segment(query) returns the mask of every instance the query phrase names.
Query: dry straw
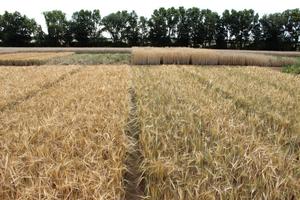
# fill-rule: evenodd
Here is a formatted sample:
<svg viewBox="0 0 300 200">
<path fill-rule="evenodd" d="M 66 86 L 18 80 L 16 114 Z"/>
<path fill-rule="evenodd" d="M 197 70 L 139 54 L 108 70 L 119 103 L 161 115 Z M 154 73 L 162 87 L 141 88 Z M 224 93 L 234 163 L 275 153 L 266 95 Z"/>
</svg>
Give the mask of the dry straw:
<svg viewBox="0 0 300 200">
<path fill-rule="evenodd" d="M 132 53 L 132 64 L 139 65 L 159 65 L 163 64 L 168 65 L 168 64 L 185 65 L 219 65 L 242 66 L 260 66 L 281 67 L 285 65 L 293 64 L 295 60 L 291 58 L 279 58 L 272 56 L 251 53 L 247 52 L 235 51 L 220 51 L 204 49 L 178 48 L 133 48 Z"/>
<path fill-rule="evenodd" d="M 108 66 L 100 67 L 87 67 L 80 72 L 68 77 L 57 85 L 42 92 L 36 96 L 17 106 L 0 113 L 0 199 L 112 199 L 123 199 L 124 195 L 123 176 L 125 169 L 124 162 L 129 144 L 124 131 L 127 121 L 128 113 L 128 69 L 125 65 L 120 67 Z"/>
<path fill-rule="evenodd" d="M 47 83 L 56 81 L 61 76 L 68 73 L 73 70 L 79 68 L 75 66 L 69 66 L 68 68 L 64 68 L 57 66 L 45 66 L 43 67 L 1 67 L 0 70 L 0 110 L 8 104 L 17 100 L 23 98 L 31 93 L 42 89 Z"/>
<path fill-rule="evenodd" d="M 299 93 L 297 86 L 300 80 L 288 75 L 277 75 L 279 72 L 261 70 L 262 76 L 258 68 L 250 69 L 244 72 L 256 77 L 250 80 L 242 74 L 240 69 L 212 68 L 205 69 L 180 66 L 181 67 L 161 67 L 134 68 L 136 89 L 141 127 L 140 143 L 144 160 L 140 168 L 146 181 L 146 194 L 151 199 L 173 200 L 207 199 L 300 199 L 299 170 L 299 148 L 295 141 L 299 141 L 299 130 L 296 125 L 299 119 L 299 95 L 292 95 L 282 87 L 284 83 L 277 82 L 273 77 L 277 76 L 286 83 L 290 82 L 286 87 L 291 88 Z"/>
</svg>

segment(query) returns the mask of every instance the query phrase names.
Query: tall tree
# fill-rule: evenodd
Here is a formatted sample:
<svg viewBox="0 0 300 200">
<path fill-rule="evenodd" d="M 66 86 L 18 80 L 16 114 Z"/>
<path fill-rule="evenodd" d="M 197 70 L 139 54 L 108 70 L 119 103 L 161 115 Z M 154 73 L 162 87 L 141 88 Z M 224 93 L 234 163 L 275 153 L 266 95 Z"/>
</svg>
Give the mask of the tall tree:
<svg viewBox="0 0 300 200">
<path fill-rule="evenodd" d="M 262 40 L 265 44 L 265 49 L 268 50 L 281 50 L 281 46 L 284 38 L 284 20 L 281 13 L 273 13 L 275 14 L 265 15 L 260 19 L 260 21 L 262 28 Z"/>
<path fill-rule="evenodd" d="M 204 43 L 206 36 L 204 24 L 204 18 L 203 14 L 199 8 L 194 7 L 187 10 L 187 16 L 189 21 L 190 29 L 190 33 L 191 43 L 193 47 L 201 47 Z"/>
<path fill-rule="evenodd" d="M 282 15 L 284 22 L 284 29 L 285 33 L 284 36 L 284 41 L 286 49 L 287 50 L 296 50 L 300 39 L 300 9 L 295 9 L 291 10 L 287 10 L 282 13 Z"/>
<path fill-rule="evenodd" d="M 216 48 L 219 49 L 227 49 L 227 44 L 226 39 L 228 35 L 228 33 L 226 29 L 225 28 L 224 23 L 222 18 L 219 18 L 218 22 L 217 22 L 215 38 L 216 42 Z"/>
<path fill-rule="evenodd" d="M 104 26 L 103 31 L 107 31 L 111 36 L 112 40 L 113 43 L 118 44 L 124 44 L 135 45 L 138 40 L 138 17 L 137 15 L 133 10 L 130 14 L 126 11 L 119 11 L 115 13 L 112 13 L 102 19 L 102 25 Z"/>
<path fill-rule="evenodd" d="M 152 45 L 157 46 L 167 46 L 170 42 L 168 36 L 168 26 L 166 18 L 167 14 L 167 10 L 165 8 L 155 9 L 149 20 L 149 27 L 150 29 L 149 34 L 149 38 L 151 42 Z"/>
<path fill-rule="evenodd" d="M 138 20 L 138 16 L 135 11 L 133 11 L 129 13 L 125 12 L 123 15 L 125 24 L 125 29 L 123 33 L 121 34 L 125 35 L 123 37 L 128 45 L 131 46 L 137 46 L 139 41 L 139 31 Z"/>
<path fill-rule="evenodd" d="M 139 37 L 138 35 L 139 39 L 139 45 L 143 46 L 147 45 L 149 41 L 148 42 L 149 38 L 149 29 L 148 22 L 147 18 L 146 18 L 142 16 L 139 19 L 138 23 Z"/>
<path fill-rule="evenodd" d="M 262 28 L 260 22 L 259 24 L 259 20 L 258 18 L 258 23 L 255 24 L 252 28 L 250 38 L 251 44 L 249 46 L 250 49 L 263 49 L 264 47 L 264 45 L 262 39 Z"/>
<path fill-rule="evenodd" d="M 259 24 L 259 16 L 255 11 L 251 9 L 249 10 L 246 9 L 242 11 L 237 12 L 239 13 L 239 25 L 241 30 L 239 34 L 239 37 L 237 37 L 239 45 L 240 50 L 241 49 L 246 47 L 246 45 L 249 45 L 250 41 L 251 38 L 250 38 L 253 33 L 253 32 L 257 31 L 256 29 Z"/>
<path fill-rule="evenodd" d="M 39 47 L 44 46 L 45 46 L 46 39 L 46 35 L 42 29 L 43 28 L 39 25 L 38 25 L 35 31 L 33 39 L 35 40 L 35 46 Z"/>
<path fill-rule="evenodd" d="M 10 13 L 6 11 L 1 17 L 0 15 L 0 40 L 2 41 L 2 45 L 7 46 L 27 46 L 31 45 L 32 40 L 36 32 L 37 27 L 38 27 L 36 23 L 33 19 L 30 19 L 24 15 L 22 15 L 18 12 Z"/>
<path fill-rule="evenodd" d="M 177 38 L 176 45 L 181 46 L 188 46 L 190 42 L 190 36 L 191 22 L 188 17 L 186 9 L 183 7 L 179 7 L 178 12 L 178 19 L 177 34 Z"/>
<path fill-rule="evenodd" d="M 208 47 L 211 46 L 212 41 L 215 40 L 216 40 L 216 31 L 219 19 L 219 15 L 215 12 L 210 11 L 212 10 L 207 9 L 206 10 L 202 10 L 202 14 L 204 19 L 203 18 L 203 22 L 205 37 L 205 41 L 204 46 L 207 46 L 208 44 Z"/>
<path fill-rule="evenodd" d="M 91 45 L 88 43 L 94 42 L 96 39 L 100 34 L 100 23 L 101 19 L 100 12 L 99 10 L 90 11 L 86 10 L 80 10 L 80 11 L 73 13 L 71 23 L 71 31 L 74 35 L 74 38 L 78 41 L 78 45 L 81 46 L 87 46 Z"/>
<path fill-rule="evenodd" d="M 234 10 L 228 11 L 230 10 L 225 10 L 222 16 L 223 21 L 225 28 L 227 32 L 227 39 L 230 43 L 232 48 L 237 48 L 241 49 L 246 47 L 246 45 L 249 45 L 251 33 L 256 29 L 259 22 L 259 16 L 251 8 L 250 10 L 244 9 L 246 10 L 238 11 Z"/>
<path fill-rule="evenodd" d="M 59 10 L 52 10 L 54 11 L 43 12 L 46 23 L 48 31 L 47 40 L 47 44 L 50 46 L 62 46 L 66 44 L 66 36 L 68 32 L 69 26 L 70 25 L 67 20 L 66 18 L 66 14 Z"/>
<path fill-rule="evenodd" d="M 226 38 L 225 38 L 227 42 L 230 46 L 228 47 L 232 48 L 236 48 L 235 41 L 240 31 L 238 23 L 238 12 L 235 10 L 230 10 L 232 11 L 226 10 L 223 13 L 222 18 L 223 24 L 226 34 Z"/>
<path fill-rule="evenodd" d="M 166 9 L 166 15 L 167 33 L 167 39 L 169 43 L 169 45 L 173 45 L 177 38 L 178 27 L 179 19 L 179 11 L 173 7 Z"/>
</svg>

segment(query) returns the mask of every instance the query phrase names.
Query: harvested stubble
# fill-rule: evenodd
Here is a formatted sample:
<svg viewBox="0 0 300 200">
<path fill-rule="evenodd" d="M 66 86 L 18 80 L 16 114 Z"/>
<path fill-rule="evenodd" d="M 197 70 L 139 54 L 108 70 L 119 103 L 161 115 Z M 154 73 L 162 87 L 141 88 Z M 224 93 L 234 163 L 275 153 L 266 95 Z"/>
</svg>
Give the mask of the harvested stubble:
<svg viewBox="0 0 300 200">
<path fill-rule="evenodd" d="M 55 66 L 46 66 L 44 67 L 1 67 L 0 70 L 0 110 L 11 102 L 17 101 L 37 91 L 42 89 L 46 84 L 53 82 L 59 79 L 63 75 L 73 70 L 78 69 L 78 66 L 69 66 L 68 68 L 64 68 Z"/>
<path fill-rule="evenodd" d="M 21 66 L 40 65 L 45 64 L 47 61 L 48 60 L 52 58 L 68 56 L 74 54 L 71 52 L 34 52 L 28 53 L 30 52 L 26 53 L 14 53 L 4 54 L 0 54 L 0 65 L 9 66 Z"/>
<path fill-rule="evenodd" d="M 299 173 L 300 167 L 296 153 L 283 151 L 284 144 L 269 141 L 268 137 L 273 133 L 275 138 L 277 134 L 275 124 L 265 123 L 256 112 L 250 113 L 242 106 L 238 106 L 237 102 L 238 94 L 232 94 L 233 98 L 226 97 L 221 90 L 215 89 L 213 83 L 201 81 L 193 74 L 193 70 L 182 67 L 152 67 L 150 68 L 134 68 L 139 120 L 141 125 L 140 143 L 144 160 L 140 168 L 146 180 L 146 193 L 150 199 L 229 199 L 298 199 L 300 195 Z M 261 112 L 270 114 L 277 111 L 279 102 L 274 103 L 270 111 L 261 108 Z M 263 95 L 264 89 L 256 95 Z M 269 71 L 269 76 L 277 72 Z M 288 137 L 288 135 L 279 135 L 277 137 Z M 281 78 L 290 79 L 290 75 Z M 275 102 L 281 100 L 274 97 Z M 286 117 L 284 113 L 277 114 Z M 198 69 L 200 74 L 202 69 Z M 295 147 L 299 149 L 296 143 Z"/>
<path fill-rule="evenodd" d="M 132 64 L 139 65 L 159 65 L 163 64 L 168 65 L 172 64 L 183 65 L 218 65 L 241 66 L 259 66 L 280 67 L 293 64 L 296 62 L 295 59 L 289 58 L 280 58 L 272 56 L 263 55 L 230 51 L 226 52 L 222 52 L 214 50 L 202 49 L 180 48 L 133 48 L 132 53 Z"/>
<path fill-rule="evenodd" d="M 0 114 L 0 199 L 120 199 L 124 198 L 123 176 L 125 168 L 124 161 L 128 147 L 130 143 L 124 133 L 128 115 L 128 67 L 101 66 L 103 67 L 86 67 L 80 72 L 68 77 L 62 82 L 27 101 Z"/>
</svg>

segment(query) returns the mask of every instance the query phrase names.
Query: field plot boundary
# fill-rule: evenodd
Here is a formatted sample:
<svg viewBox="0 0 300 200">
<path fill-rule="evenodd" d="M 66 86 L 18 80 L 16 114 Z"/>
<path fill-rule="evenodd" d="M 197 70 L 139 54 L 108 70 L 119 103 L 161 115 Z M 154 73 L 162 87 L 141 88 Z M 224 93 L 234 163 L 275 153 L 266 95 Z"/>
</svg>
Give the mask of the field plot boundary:
<svg viewBox="0 0 300 200">
<path fill-rule="evenodd" d="M 126 133 L 132 142 L 132 145 L 129 151 L 129 154 L 127 158 L 126 163 L 127 171 L 124 176 L 125 186 L 125 200 L 140 200 L 145 198 L 145 181 L 141 172 L 140 167 L 143 159 L 139 145 L 139 138 L 141 129 L 138 117 L 137 102 L 137 97 L 132 78 L 131 76 L 131 85 L 128 90 L 129 94 L 129 104 L 130 108 L 129 113 L 128 124 L 126 128 Z"/>
<path fill-rule="evenodd" d="M 69 76 L 71 76 L 79 72 L 80 72 L 83 67 L 79 67 L 79 68 L 73 70 L 62 75 L 57 79 L 55 81 L 44 83 L 46 84 L 42 85 L 40 89 L 32 91 L 28 93 L 24 96 L 22 96 L 8 103 L 2 107 L 0 108 L 0 112 L 4 112 L 4 111 L 12 108 L 22 103 L 23 102 L 28 100 L 39 94 L 41 92 L 50 88 L 54 87 L 59 83 L 63 81 Z"/>
</svg>

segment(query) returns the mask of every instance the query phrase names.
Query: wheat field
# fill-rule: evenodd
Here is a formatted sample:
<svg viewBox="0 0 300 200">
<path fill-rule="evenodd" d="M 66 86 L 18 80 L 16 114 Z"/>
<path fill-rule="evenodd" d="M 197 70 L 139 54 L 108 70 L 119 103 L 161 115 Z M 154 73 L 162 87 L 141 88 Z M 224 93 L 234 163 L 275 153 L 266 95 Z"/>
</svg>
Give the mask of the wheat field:
<svg viewBox="0 0 300 200">
<path fill-rule="evenodd" d="M 0 199 L 122 199 L 124 192 L 122 176 L 125 170 L 124 161 L 129 144 L 124 134 L 128 112 L 128 67 L 86 67 L 74 74 L 68 76 L 48 89 L 44 89 L 31 98 L 23 101 L 19 104 L 0 113 Z M 50 69 L 45 68 L 45 72 Z M 63 68 L 68 72 L 68 68 Z"/>
<path fill-rule="evenodd" d="M 58 66 L 46 66 L 42 68 L 38 67 L 2 67 L 0 70 L 0 110 L 3 109 L 13 102 L 17 103 L 18 102 L 37 92 L 43 88 L 48 86 L 50 84 L 69 73 L 71 73 L 79 68 L 78 66 L 70 66 L 67 68 L 62 68 Z"/>
<path fill-rule="evenodd" d="M 152 199 L 281 199 L 296 199 L 300 197 L 299 154 L 300 129 L 299 122 L 300 101 L 299 91 L 300 79 L 268 70 L 257 68 L 244 69 L 240 68 L 201 68 L 178 66 L 180 67 L 170 66 L 162 67 L 155 67 L 135 68 L 135 84 L 138 102 L 138 114 L 141 128 L 140 139 L 140 147 L 144 159 L 140 167 L 145 179 L 146 194 Z M 277 76 L 288 84 L 287 85 L 275 81 L 272 75 Z M 253 78 L 249 78 L 241 73 L 252 74 Z M 282 86 L 289 88 L 287 92 Z"/>
<path fill-rule="evenodd" d="M 101 65 L 87 66 L 83 65 L 53 66 L 44 65 L 31 67 L 0 67 L 0 199 L 105 199 L 117 200 L 121 199 L 178 200 L 207 199 L 300 199 L 300 77 L 260 67 L 223 67 L 217 66 L 199 67 L 188 65 L 159 65 L 155 66 Z"/>
</svg>

